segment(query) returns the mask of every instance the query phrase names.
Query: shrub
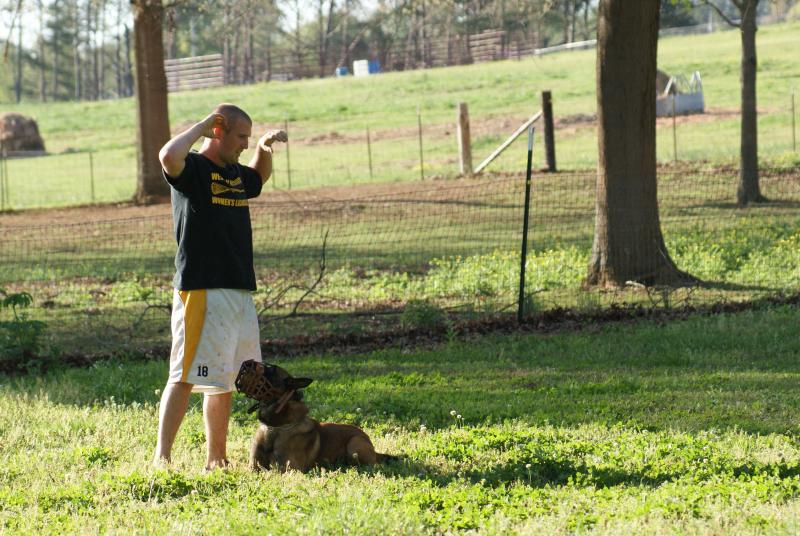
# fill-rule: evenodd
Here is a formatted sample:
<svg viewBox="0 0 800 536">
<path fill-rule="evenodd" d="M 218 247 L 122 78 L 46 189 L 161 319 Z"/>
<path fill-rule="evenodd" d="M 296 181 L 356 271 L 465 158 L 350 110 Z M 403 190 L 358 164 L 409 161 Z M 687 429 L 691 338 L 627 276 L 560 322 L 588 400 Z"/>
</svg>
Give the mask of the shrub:
<svg viewBox="0 0 800 536">
<path fill-rule="evenodd" d="M 30 319 L 27 314 L 17 310 L 29 307 L 33 301 L 32 296 L 27 292 L 11 293 L 7 292 L 6 289 L 0 288 L 0 309 L 11 311 L 11 320 L 0 320 L 0 362 L 5 361 L 10 362 L 12 370 L 27 369 L 35 362 L 41 348 L 41 341 L 45 327 L 45 323 L 37 320 Z"/>
<path fill-rule="evenodd" d="M 426 300 L 410 300 L 406 306 L 401 316 L 401 325 L 407 329 L 413 328 L 420 329 L 439 329 L 447 326 L 447 315 L 442 309 L 431 303 Z"/>
</svg>

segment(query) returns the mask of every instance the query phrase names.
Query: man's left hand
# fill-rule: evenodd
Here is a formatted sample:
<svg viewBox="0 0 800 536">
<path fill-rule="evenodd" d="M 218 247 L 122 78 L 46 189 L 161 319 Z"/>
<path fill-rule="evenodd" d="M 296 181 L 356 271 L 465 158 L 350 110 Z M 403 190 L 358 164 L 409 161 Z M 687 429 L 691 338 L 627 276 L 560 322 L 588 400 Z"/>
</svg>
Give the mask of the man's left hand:
<svg viewBox="0 0 800 536">
<path fill-rule="evenodd" d="M 283 130 L 269 130 L 259 139 L 258 146 L 265 150 L 269 150 L 274 142 L 279 141 L 284 143 L 288 141 L 288 137 L 287 133 Z"/>
</svg>

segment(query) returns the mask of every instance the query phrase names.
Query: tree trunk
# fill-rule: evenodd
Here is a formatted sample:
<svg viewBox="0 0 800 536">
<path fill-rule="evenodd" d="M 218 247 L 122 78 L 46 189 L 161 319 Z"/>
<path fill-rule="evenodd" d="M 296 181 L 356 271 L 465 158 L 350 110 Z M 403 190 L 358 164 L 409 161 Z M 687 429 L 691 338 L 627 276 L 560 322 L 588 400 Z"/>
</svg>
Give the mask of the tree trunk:
<svg viewBox="0 0 800 536">
<path fill-rule="evenodd" d="M 42 0 L 38 0 L 37 4 L 39 19 L 39 33 L 38 37 L 39 59 L 39 90 L 40 102 L 47 102 L 46 81 L 46 72 L 45 49 L 44 27 L 45 7 L 43 4 Z"/>
<path fill-rule="evenodd" d="M 22 20 L 17 21 L 18 27 L 18 34 L 16 56 L 15 92 L 16 103 L 20 103 L 22 94 L 22 79 L 23 73 L 22 50 L 23 52 L 22 43 Z"/>
<path fill-rule="evenodd" d="M 99 33 L 99 39 L 96 39 L 96 52 L 97 58 L 95 67 L 96 73 L 96 91 L 97 99 L 102 99 L 105 91 L 105 54 L 104 50 L 105 38 L 105 16 L 106 0 L 101 0 L 95 13 L 96 22 L 95 27 Z"/>
<path fill-rule="evenodd" d="M 74 86 L 74 100 L 81 100 L 83 91 L 81 76 L 82 70 L 81 60 L 79 51 L 81 42 L 80 37 L 81 24 L 80 21 L 80 10 L 78 5 L 76 2 L 75 7 L 74 17 L 75 30 L 73 42 L 73 64 Z"/>
<path fill-rule="evenodd" d="M 56 101 L 59 96 L 59 74 L 60 40 L 60 33 L 56 31 L 53 31 L 52 48 L 52 73 L 51 100 Z M 53 4 L 53 12 L 58 14 L 58 0 L 55 0 Z"/>
<path fill-rule="evenodd" d="M 130 46 L 131 42 L 130 35 L 130 29 L 126 24 L 124 27 L 125 51 L 125 60 L 126 64 L 124 77 L 126 90 L 126 96 L 130 96 L 134 93 L 133 70 L 131 59 L 131 53 Z"/>
<path fill-rule="evenodd" d="M 640 0 L 636 2 L 621 0 L 600 0 L 598 19 L 597 78 L 599 160 L 596 193 L 596 223 L 593 249 L 586 285 L 621 286 L 632 280 L 646 285 L 669 284 L 688 280 L 689 276 L 679 271 L 669 257 L 660 228 L 657 194 L 656 167 L 655 88 L 659 10 L 660 0 Z"/>
<path fill-rule="evenodd" d="M 122 36 L 119 30 L 121 26 L 121 5 L 118 3 L 117 8 L 116 31 L 117 29 L 116 37 L 115 68 L 116 88 L 117 98 L 121 98 L 124 94 L 123 85 L 123 69 L 122 46 Z"/>
<path fill-rule="evenodd" d="M 92 9 L 92 1 L 86 2 L 86 49 L 87 59 L 89 63 L 89 71 L 86 76 L 85 83 L 87 90 L 87 95 L 89 100 L 97 100 L 97 49 L 95 41 L 96 39 L 96 29 L 94 25 Z"/>
<path fill-rule="evenodd" d="M 758 0 L 745 0 L 743 9 L 741 13 L 741 37 L 742 45 L 741 68 L 741 133 L 740 156 L 740 180 L 737 192 L 737 199 L 740 206 L 745 206 L 749 203 L 767 202 L 767 199 L 760 193 L 758 163 L 756 77 L 757 68 L 756 49 L 756 15 Z"/>
<path fill-rule="evenodd" d="M 135 0 L 133 4 L 135 65 L 136 69 L 135 84 L 138 123 L 137 140 L 138 155 L 137 162 L 137 187 L 133 202 L 140 204 L 166 202 L 169 198 L 169 187 L 163 178 L 158 153 L 161 148 L 170 138 L 168 106 L 167 82 L 164 67 L 164 52 L 162 36 L 162 26 L 164 11 L 161 0 Z"/>
</svg>

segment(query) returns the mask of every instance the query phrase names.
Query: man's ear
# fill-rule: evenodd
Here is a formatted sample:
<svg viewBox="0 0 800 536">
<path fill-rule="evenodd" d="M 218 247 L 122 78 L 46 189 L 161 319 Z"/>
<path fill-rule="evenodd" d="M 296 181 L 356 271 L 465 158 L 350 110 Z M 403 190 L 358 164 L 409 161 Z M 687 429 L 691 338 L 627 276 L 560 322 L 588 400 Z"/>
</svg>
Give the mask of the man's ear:
<svg viewBox="0 0 800 536">
<path fill-rule="evenodd" d="M 301 389 L 306 387 L 314 381 L 310 378 L 287 378 L 284 382 L 285 387 L 289 389 Z"/>
</svg>

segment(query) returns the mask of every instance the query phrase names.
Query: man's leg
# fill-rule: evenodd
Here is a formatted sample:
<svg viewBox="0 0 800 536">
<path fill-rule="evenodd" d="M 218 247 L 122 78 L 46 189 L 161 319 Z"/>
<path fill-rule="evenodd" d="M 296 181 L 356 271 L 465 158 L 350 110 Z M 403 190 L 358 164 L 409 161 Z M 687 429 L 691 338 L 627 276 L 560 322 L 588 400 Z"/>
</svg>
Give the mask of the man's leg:
<svg viewBox="0 0 800 536">
<path fill-rule="evenodd" d="M 217 394 L 204 394 L 204 417 L 207 445 L 207 460 L 206 469 L 212 469 L 227 466 L 226 446 L 229 421 L 232 403 L 232 392 Z"/>
<path fill-rule="evenodd" d="M 192 384 L 181 382 L 167 384 L 162 395 L 160 405 L 157 445 L 154 455 L 154 463 L 158 465 L 162 460 L 171 461 L 171 452 L 174 441 L 183 418 L 188 408 L 189 399 L 192 389 Z"/>
</svg>

